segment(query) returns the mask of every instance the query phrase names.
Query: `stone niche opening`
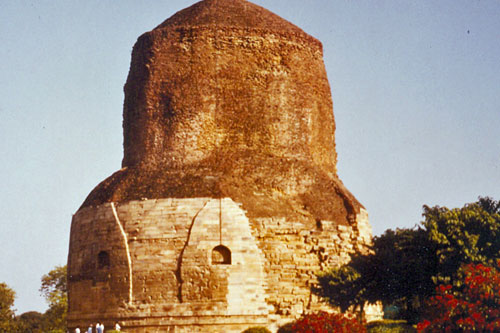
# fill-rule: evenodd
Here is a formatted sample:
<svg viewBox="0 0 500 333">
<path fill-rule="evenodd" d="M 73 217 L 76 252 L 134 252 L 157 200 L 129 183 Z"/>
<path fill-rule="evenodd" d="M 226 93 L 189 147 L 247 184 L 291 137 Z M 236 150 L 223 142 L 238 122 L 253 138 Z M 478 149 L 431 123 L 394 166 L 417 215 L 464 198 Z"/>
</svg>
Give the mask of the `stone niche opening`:
<svg viewBox="0 0 500 333">
<path fill-rule="evenodd" d="M 211 261 L 212 265 L 231 265 L 231 251 L 226 246 L 222 245 L 219 245 L 212 249 L 212 259 Z"/>
<path fill-rule="evenodd" d="M 110 266 L 110 258 L 109 253 L 105 251 L 102 251 L 98 253 L 97 259 L 98 269 L 102 269 L 109 268 Z"/>
</svg>

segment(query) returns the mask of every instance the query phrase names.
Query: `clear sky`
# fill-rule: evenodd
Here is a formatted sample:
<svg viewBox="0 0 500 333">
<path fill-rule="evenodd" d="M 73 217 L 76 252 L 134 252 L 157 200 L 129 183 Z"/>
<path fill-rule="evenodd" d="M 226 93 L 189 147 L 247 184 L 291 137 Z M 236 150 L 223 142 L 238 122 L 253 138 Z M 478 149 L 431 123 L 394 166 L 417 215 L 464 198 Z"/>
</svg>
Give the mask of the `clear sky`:
<svg viewBox="0 0 500 333">
<path fill-rule="evenodd" d="M 483 196 L 500 197 L 500 1 L 494 0 L 334 0 L 254 0 L 259 4 L 292 22 L 323 42 L 326 67 L 333 94 L 339 174 L 344 183 L 369 211 L 374 234 L 380 234 L 388 228 L 411 227 L 421 221 L 422 204 L 457 207 Z M 71 218 L 91 190 L 120 167 L 122 155 L 122 120 L 123 88 L 129 68 L 131 49 L 138 36 L 151 29 L 176 12 L 194 3 L 190 0 L 84 0 L 0 0 L 0 245 L 0 282 L 5 282 L 17 292 L 17 314 L 32 310 L 44 311 L 46 306 L 38 291 L 41 276 L 56 266 L 66 264 Z"/>
</svg>

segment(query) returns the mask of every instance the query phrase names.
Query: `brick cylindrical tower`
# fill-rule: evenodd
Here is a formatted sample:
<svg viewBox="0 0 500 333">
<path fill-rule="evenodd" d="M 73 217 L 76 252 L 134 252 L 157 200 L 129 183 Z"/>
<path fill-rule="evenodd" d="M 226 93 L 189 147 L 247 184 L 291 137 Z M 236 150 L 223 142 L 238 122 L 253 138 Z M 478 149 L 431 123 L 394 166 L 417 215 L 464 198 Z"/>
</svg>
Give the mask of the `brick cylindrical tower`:
<svg viewBox="0 0 500 333">
<path fill-rule="evenodd" d="M 97 186 L 90 194 L 73 218 L 68 262 L 69 284 L 69 326 L 84 325 L 97 320 L 118 321 L 133 331 L 237 332 L 259 323 L 270 327 L 308 311 L 324 306 L 310 293 L 316 271 L 345 261 L 349 253 L 369 242 L 371 235 L 366 212 L 337 177 L 332 100 L 323 60 L 321 43 L 297 27 L 262 8 L 244 0 L 204 0 L 176 14 L 139 38 L 133 50 L 131 66 L 125 89 L 124 118 L 124 155 L 122 168 Z"/>
</svg>

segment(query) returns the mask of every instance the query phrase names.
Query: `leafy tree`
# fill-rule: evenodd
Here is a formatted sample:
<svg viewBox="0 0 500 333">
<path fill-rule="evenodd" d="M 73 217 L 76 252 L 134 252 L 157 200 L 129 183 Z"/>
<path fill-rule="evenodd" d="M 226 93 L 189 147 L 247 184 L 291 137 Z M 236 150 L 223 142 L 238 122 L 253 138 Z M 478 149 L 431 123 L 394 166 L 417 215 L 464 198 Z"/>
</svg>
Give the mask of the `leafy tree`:
<svg viewBox="0 0 500 333">
<path fill-rule="evenodd" d="M 415 306 L 419 299 L 429 297 L 435 289 L 431 279 L 437 270 L 433 245 L 429 243 L 424 230 L 419 228 L 417 229 L 407 229 L 387 230 L 383 235 L 374 238 L 370 253 L 364 254 L 356 253 L 351 256 L 351 261 L 347 264 L 318 275 L 319 289 L 315 291 L 322 296 L 327 298 L 332 305 L 339 306 L 342 312 L 352 306 L 362 314 L 364 304 L 380 301 L 386 304 L 396 304 L 406 309 L 405 317 L 410 320 L 416 311 Z"/>
<path fill-rule="evenodd" d="M 15 298 L 15 292 L 4 283 L 0 283 L 0 332 L 11 332 L 16 330 L 14 315 L 14 311 L 12 308 Z"/>
<path fill-rule="evenodd" d="M 495 201 L 490 198 L 479 198 L 478 202 L 467 204 L 461 208 L 449 209 L 445 207 L 432 207 L 424 206 L 424 219 L 423 225 L 431 242 L 435 243 L 439 270 L 433 280 L 437 283 L 456 283 L 460 284 L 462 274 L 459 269 L 463 264 L 474 263 L 493 264 L 500 256 L 500 201 Z"/>
<path fill-rule="evenodd" d="M 367 294 L 371 291 L 370 284 L 374 281 L 370 279 L 368 274 L 364 274 L 359 272 L 366 272 L 372 263 L 363 261 L 372 257 L 367 256 L 356 256 L 351 262 L 351 264 L 332 269 L 318 274 L 319 287 L 313 290 L 325 298 L 333 305 L 340 307 L 341 312 L 345 312 L 352 307 L 358 312 L 360 320 L 362 319 L 365 303 L 373 299 Z"/>
<path fill-rule="evenodd" d="M 35 311 L 29 311 L 31 312 L 26 312 L 16 317 L 18 327 L 18 331 L 24 333 L 42 333 L 43 318 L 43 314 Z"/>
<path fill-rule="evenodd" d="M 495 201 L 490 198 L 480 198 L 476 203 L 467 204 L 462 208 L 449 209 L 444 207 L 432 207 L 424 206 L 424 221 L 414 229 L 387 230 L 383 235 L 374 238 L 370 254 L 352 254 L 350 263 L 319 275 L 319 287 L 315 291 L 343 310 L 352 305 L 360 307 L 366 302 L 372 303 L 377 299 L 387 304 L 396 304 L 406 309 L 405 318 L 410 321 L 418 319 L 420 304 L 434 293 L 435 286 L 441 282 L 454 285 L 453 293 L 460 293 L 463 286 L 465 272 L 460 269 L 464 264 L 475 263 L 490 264 L 500 258 L 500 201 Z"/>
<path fill-rule="evenodd" d="M 44 331 L 55 332 L 66 332 L 67 328 L 66 321 L 68 301 L 67 300 L 67 271 L 66 266 L 57 266 L 47 274 L 42 277 L 42 284 L 40 290 L 41 293 L 45 298 L 49 305 L 49 309 L 44 313 Z"/>
<path fill-rule="evenodd" d="M 396 231 L 388 230 L 380 236 L 374 238 L 374 240 L 372 260 L 376 266 L 372 267 L 376 272 L 372 274 L 376 282 L 374 286 L 378 290 L 379 299 L 387 303 L 392 303 L 399 300 L 411 299 L 416 296 L 426 296 L 432 293 L 434 286 L 431 282 L 431 276 L 437 272 L 437 263 L 435 259 L 435 246 L 428 241 L 425 230 L 419 228 L 414 229 L 397 229 Z"/>
<path fill-rule="evenodd" d="M 403 317 L 410 322 L 414 322 L 420 310 L 421 301 L 432 295 L 435 287 L 431 278 L 438 272 L 438 266 L 435 254 L 435 245 L 430 242 L 424 229 L 418 227 L 414 229 L 397 229 L 396 231 L 388 230 L 380 236 L 374 238 L 374 253 L 366 260 L 371 260 L 370 277 L 373 281 L 371 293 L 373 298 L 380 300 L 386 305 L 390 304 L 397 305 L 404 310 Z"/>
</svg>

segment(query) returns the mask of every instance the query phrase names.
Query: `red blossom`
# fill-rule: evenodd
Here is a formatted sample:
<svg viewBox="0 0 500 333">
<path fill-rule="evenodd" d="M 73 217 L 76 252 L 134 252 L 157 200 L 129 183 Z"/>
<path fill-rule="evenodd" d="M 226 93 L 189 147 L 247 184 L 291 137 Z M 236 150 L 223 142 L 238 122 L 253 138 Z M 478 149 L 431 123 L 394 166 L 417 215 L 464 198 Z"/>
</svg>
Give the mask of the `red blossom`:
<svg viewBox="0 0 500 333">
<path fill-rule="evenodd" d="M 293 332 L 302 333 L 351 333 L 349 332 L 358 333 L 366 333 L 366 328 L 353 317 L 345 316 L 341 314 L 336 314 L 319 311 L 321 312 L 305 315 L 293 324 L 291 328 Z"/>
<path fill-rule="evenodd" d="M 431 298 L 428 303 L 431 310 L 428 317 L 417 325 L 418 332 L 434 332 L 475 331 L 496 332 L 500 331 L 500 260 L 498 260 L 498 267 L 491 267 L 480 264 L 474 265 L 472 264 L 465 266 L 464 289 L 459 293 L 453 289 L 451 285 L 441 285 L 436 288 L 436 295 Z"/>
</svg>

